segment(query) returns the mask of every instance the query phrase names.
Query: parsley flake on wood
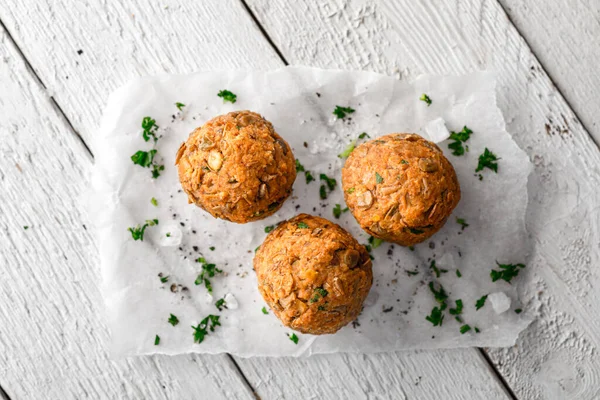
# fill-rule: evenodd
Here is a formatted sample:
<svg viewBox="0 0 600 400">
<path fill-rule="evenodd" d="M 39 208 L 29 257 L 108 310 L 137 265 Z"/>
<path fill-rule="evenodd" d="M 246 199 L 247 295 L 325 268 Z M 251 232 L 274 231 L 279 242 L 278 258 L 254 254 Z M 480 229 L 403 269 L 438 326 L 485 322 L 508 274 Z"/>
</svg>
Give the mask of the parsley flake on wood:
<svg viewBox="0 0 600 400">
<path fill-rule="evenodd" d="M 185 104 L 178 102 L 175 103 L 175 104 L 177 108 L 181 111 L 184 106 L 185 108 Z"/>
<path fill-rule="evenodd" d="M 268 311 L 267 311 L 266 307 L 263 307 L 261 310 L 263 314 L 268 315 Z"/>
<path fill-rule="evenodd" d="M 308 229 L 309 227 L 306 223 L 302 222 L 298 222 L 300 223 L 297 223 L 297 227 L 301 229 Z"/>
<path fill-rule="evenodd" d="M 170 314 L 168 321 L 172 326 L 176 326 L 179 322 L 178 318 L 173 314 Z"/>
<path fill-rule="evenodd" d="M 216 308 L 220 311 L 222 311 L 223 308 L 227 308 L 225 299 L 224 298 L 220 298 L 222 299 L 217 300 L 215 304 Z"/>
<path fill-rule="evenodd" d="M 346 117 L 347 114 L 350 114 L 355 112 L 355 110 L 349 107 L 345 107 L 337 106 L 337 104 L 333 112 L 333 113 L 338 119 L 342 119 Z"/>
<path fill-rule="evenodd" d="M 485 148 L 484 152 L 479 156 L 478 165 L 475 171 L 476 172 L 482 171 L 485 167 L 497 173 L 498 169 L 498 165 L 496 161 L 500 160 L 496 155 L 487 148 Z"/>
<path fill-rule="evenodd" d="M 516 309 L 514 310 L 516 314 L 520 314 L 522 311 L 522 309 L 518 308 L 520 309 Z"/>
<path fill-rule="evenodd" d="M 231 102 L 232 104 L 236 102 L 237 98 L 237 95 L 228 90 L 222 90 L 218 92 L 217 96 L 223 98 L 223 102 Z"/>
<path fill-rule="evenodd" d="M 219 320 L 220 316 L 210 314 L 202 320 L 196 327 L 192 326 L 194 331 L 193 335 L 195 343 L 202 343 L 205 337 L 209 333 L 208 330 L 214 333 L 216 326 L 221 326 Z"/>
<path fill-rule="evenodd" d="M 376 183 L 379 184 L 383 183 L 383 178 L 377 171 L 375 174 L 376 179 Z"/>
<path fill-rule="evenodd" d="M 454 141 L 448 145 L 448 149 L 452 150 L 452 154 L 456 156 L 462 156 L 465 152 L 465 147 L 463 147 L 463 143 L 467 141 L 470 137 L 470 135 L 474 132 L 466 126 L 464 126 L 462 131 L 457 132 L 452 131 L 449 137 L 450 140 Z M 466 146 L 466 150 L 468 151 L 468 146 Z"/>
<path fill-rule="evenodd" d="M 349 208 L 347 207 L 343 209 L 342 209 L 340 204 L 336 204 L 333 209 L 333 214 L 336 219 L 339 219 L 342 213 L 349 211 Z"/>
<path fill-rule="evenodd" d="M 24 231 L 25 230 L 28 230 L 29 228 L 29 226 L 23 226 Z"/>
<path fill-rule="evenodd" d="M 478 310 L 484 306 L 488 295 L 484 295 L 484 296 L 477 300 L 475 305 L 476 309 L 477 310 Z"/>
<path fill-rule="evenodd" d="M 463 334 L 471 330 L 471 327 L 467 324 L 466 324 L 460 327 L 460 333 Z"/>
<path fill-rule="evenodd" d="M 349 145 L 345 148 L 343 152 L 338 155 L 338 157 L 343 159 L 348 157 L 353 150 L 355 149 L 357 140 L 356 139 L 352 141 L 351 141 Z"/>
<path fill-rule="evenodd" d="M 157 334 L 155 337 L 154 345 L 156 346 L 160 344 L 160 338 Z"/>
<path fill-rule="evenodd" d="M 265 227 L 264 230 L 265 233 L 270 233 L 274 228 L 274 226 L 272 225 Z"/>
<path fill-rule="evenodd" d="M 518 264 L 501 264 L 497 262 L 496 263 L 500 268 L 500 270 L 491 270 L 490 275 L 493 282 L 501 279 L 507 282 L 507 283 L 511 283 L 511 280 L 519 274 L 520 269 L 525 268 L 525 265 L 520 263 Z"/>
<path fill-rule="evenodd" d="M 427 94 L 423 93 L 421 97 L 418 99 L 424 102 L 429 106 L 432 104 L 432 100 L 430 98 Z"/>
<path fill-rule="evenodd" d="M 151 200 L 151 204 L 155 206 L 158 206 L 158 202 L 156 198 L 152 197 Z"/>
<path fill-rule="evenodd" d="M 195 261 L 202 264 L 202 271 L 197 277 L 195 281 L 195 285 L 200 285 L 204 282 L 205 287 L 209 293 L 212 293 L 212 286 L 210 281 L 208 278 L 214 277 L 216 273 L 222 273 L 223 271 L 217 268 L 215 264 L 206 263 L 206 261 L 202 256 Z"/>
<path fill-rule="evenodd" d="M 150 140 L 150 138 L 153 138 L 155 143 L 158 141 L 158 137 L 156 135 L 157 132 L 159 127 L 156 125 L 156 121 L 150 117 L 144 117 L 141 125 L 143 129 L 143 130 L 142 134 L 143 138 L 146 142 Z"/>
<path fill-rule="evenodd" d="M 457 316 L 461 314 L 462 314 L 463 307 L 463 303 L 461 299 L 457 299 L 459 300 L 455 300 L 456 306 L 455 308 L 451 308 L 448 310 L 451 315 L 455 315 Z"/>
<path fill-rule="evenodd" d="M 143 241 L 145 229 L 150 226 L 153 226 L 158 224 L 159 223 L 158 219 L 154 219 L 150 220 L 146 220 L 144 225 L 140 226 L 140 225 L 135 226 L 137 227 L 130 227 L 127 229 L 131 234 L 133 239 L 137 241 L 138 240 Z"/>
<path fill-rule="evenodd" d="M 457 216 L 456 221 L 460 226 L 461 224 L 461 230 L 463 230 L 470 225 L 464 220 L 466 219 L 458 218 Z"/>
<path fill-rule="evenodd" d="M 372 247 L 374 249 L 378 248 L 384 241 L 383 239 L 376 238 L 372 236 L 370 236 L 368 240 L 368 241 Z"/>
<path fill-rule="evenodd" d="M 290 334 L 292 335 L 287 334 L 287 335 L 291 341 L 295 343 L 297 346 L 299 339 L 295 333 Z"/>
</svg>

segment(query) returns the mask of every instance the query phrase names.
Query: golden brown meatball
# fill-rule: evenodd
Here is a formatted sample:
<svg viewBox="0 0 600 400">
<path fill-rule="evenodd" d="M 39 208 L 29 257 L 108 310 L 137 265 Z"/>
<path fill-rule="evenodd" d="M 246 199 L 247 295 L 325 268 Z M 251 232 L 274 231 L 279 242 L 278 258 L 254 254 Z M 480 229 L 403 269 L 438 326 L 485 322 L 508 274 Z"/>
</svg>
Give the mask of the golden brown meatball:
<svg viewBox="0 0 600 400">
<path fill-rule="evenodd" d="M 192 132 L 187 140 L 179 149 L 176 159 L 181 184 L 188 196 L 190 203 L 194 203 L 216 217 L 239 223 L 244 223 L 264 218 L 276 212 L 291 193 L 296 174 L 294 157 L 289 144 L 275 132 L 271 123 L 258 114 L 250 111 L 236 111 L 213 118 Z"/>
<path fill-rule="evenodd" d="M 351 153 L 342 170 L 342 184 L 347 205 L 362 228 L 374 237 L 407 246 L 421 242 L 430 237 L 442 227 L 459 201 L 461 196 L 459 183 L 454 169 L 437 145 L 415 134 L 390 134 L 362 144 Z"/>
<path fill-rule="evenodd" d="M 254 268 L 257 275 L 259 291 L 277 317 L 287 326 L 304 333 L 317 334 L 325 334 L 334 333 L 350 322 L 356 319 L 372 284 L 372 265 L 368 252 L 351 235 L 339 226 L 325 219 L 305 214 L 301 214 L 281 224 L 269 234 L 254 256 Z"/>
</svg>

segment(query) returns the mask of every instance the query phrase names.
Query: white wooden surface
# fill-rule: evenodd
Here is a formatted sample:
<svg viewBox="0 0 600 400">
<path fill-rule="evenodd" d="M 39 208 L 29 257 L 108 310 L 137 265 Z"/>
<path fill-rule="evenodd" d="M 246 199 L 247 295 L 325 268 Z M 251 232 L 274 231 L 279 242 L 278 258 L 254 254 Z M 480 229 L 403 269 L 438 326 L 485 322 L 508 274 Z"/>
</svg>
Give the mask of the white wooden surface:
<svg viewBox="0 0 600 400">
<path fill-rule="evenodd" d="M 81 227 L 86 217 L 75 199 L 85 187 L 90 158 L 46 97 L 52 95 L 75 128 L 89 143 L 108 93 L 134 75 L 235 67 L 272 68 L 282 64 L 239 1 L 211 1 L 196 5 L 128 1 L 117 3 L 27 5 L 14 1 L 0 9 L 0 17 L 47 89 L 40 88 L 4 35 L 1 42 L 0 97 L 1 170 L 0 213 L 9 217 L 1 219 L 0 265 L 8 267 L 9 280 L 0 280 L 2 300 L 7 293 L 8 303 L 0 305 L 0 336 L 0 354 L 8 360 L 0 364 L 0 385 L 14 398 L 108 398 L 113 397 L 182 398 L 203 397 L 247 398 L 252 395 L 228 358 L 191 356 L 138 358 L 121 362 L 109 362 L 102 346 L 107 337 L 102 321 L 93 238 Z M 519 144 L 528 151 L 537 167 L 530 189 L 535 193 L 529 227 L 537 233 L 531 308 L 542 314 L 514 348 L 488 352 L 519 398 L 591 399 L 598 395 L 599 363 L 595 355 L 600 329 L 591 311 L 598 303 L 593 289 L 599 287 L 594 246 L 599 240 L 597 202 L 599 152 L 495 1 L 458 1 L 452 8 L 441 1 L 386 1 L 377 6 L 365 1 L 325 1 L 309 8 L 303 2 L 249 1 L 251 9 L 289 62 L 328 67 L 369 69 L 410 77 L 422 72 L 453 73 L 486 67 L 499 70 L 499 103 Z M 255 392 L 264 398 L 508 398 L 476 349 L 375 355 L 334 355 L 300 359 L 237 359 Z M 24 232 L 22 225 L 34 225 Z"/>
</svg>

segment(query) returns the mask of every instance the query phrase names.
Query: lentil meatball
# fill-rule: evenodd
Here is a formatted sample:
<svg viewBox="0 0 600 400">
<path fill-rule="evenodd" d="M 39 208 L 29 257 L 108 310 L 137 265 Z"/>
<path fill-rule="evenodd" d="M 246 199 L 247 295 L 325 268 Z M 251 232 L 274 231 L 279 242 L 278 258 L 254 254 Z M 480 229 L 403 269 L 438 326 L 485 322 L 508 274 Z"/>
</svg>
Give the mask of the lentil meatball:
<svg viewBox="0 0 600 400">
<path fill-rule="evenodd" d="M 254 263 L 260 293 L 278 318 L 287 326 L 298 331 L 317 335 L 334 333 L 357 318 L 362 309 L 362 305 L 372 284 L 372 265 L 368 252 L 351 235 L 339 226 L 325 219 L 305 214 L 301 214 L 281 224 L 269 234 L 256 253 Z"/>
<path fill-rule="evenodd" d="M 238 223 L 244 223 L 265 218 L 278 210 L 291 193 L 296 174 L 294 157 L 290 147 L 275 131 L 271 123 L 258 114 L 250 111 L 236 111 L 213 118 L 192 132 L 186 142 L 180 146 L 176 159 L 180 182 L 190 201 L 216 217 Z"/>
<path fill-rule="evenodd" d="M 396 134 L 387 135 L 367 142 L 357 147 L 349 156 L 342 170 L 342 184 L 347 205 L 362 228 L 374 237 L 406 246 L 422 242 L 432 236 L 442 227 L 461 198 L 460 186 L 454 169 L 437 145 L 415 134 Z"/>
</svg>

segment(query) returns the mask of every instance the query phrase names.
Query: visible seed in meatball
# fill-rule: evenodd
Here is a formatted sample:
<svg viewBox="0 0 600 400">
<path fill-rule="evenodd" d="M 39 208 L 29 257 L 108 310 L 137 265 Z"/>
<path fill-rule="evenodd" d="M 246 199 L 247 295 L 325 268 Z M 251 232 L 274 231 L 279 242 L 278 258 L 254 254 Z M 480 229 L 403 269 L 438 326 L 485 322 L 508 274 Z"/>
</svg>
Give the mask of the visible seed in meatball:
<svg viewBox="0 0 600 400">
<path fill-rule="evenodd" d="M 318 335 L 334 333 L 358 317 L 373 281 L 371 260 L 365 248 L 341 227 L 325 219 L 305 214 L 301 214 L 281 224 L 269 234 L 256 253 L 254 263 L 260 293 L 278 318 L 287 326 L 300 332 Z"/>
<path fill-rule="evenodd" d="M 356 148 L 347 159 L 342 171 L 342 182 L 346 203 L 354 216 L 363 229 L 375 237 L 407 246 L 424 241 L 437 232 L 444 224 L 460 200 L 461 195 L 459 183 L 454 169 L 437 145 L 415 134 L 390 134 L 364 143 Z"/>
<path fill-rule="evenodd" d="M 276 212 L 292 192 L 292 186 L 296 177 L 295 160 L 290 147 L 275 131 L 271 123 L 258 114 L 250 111 L 237 111 L 213 118 L 192 132 L 186 142 L 179 148 L 176 159 L 181 184 L 188 197 L 190 203 L 194 203 L 215 217 L 239 223 L 244 223 L 264 218 Z"/>
</svg>

